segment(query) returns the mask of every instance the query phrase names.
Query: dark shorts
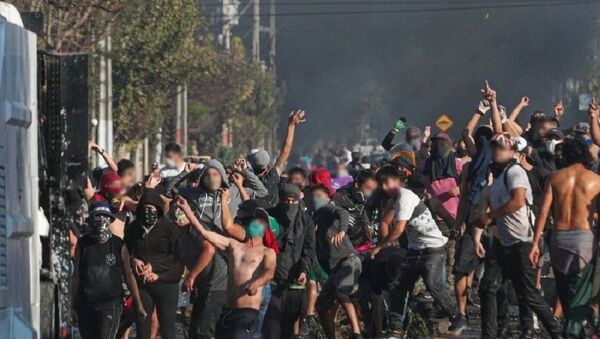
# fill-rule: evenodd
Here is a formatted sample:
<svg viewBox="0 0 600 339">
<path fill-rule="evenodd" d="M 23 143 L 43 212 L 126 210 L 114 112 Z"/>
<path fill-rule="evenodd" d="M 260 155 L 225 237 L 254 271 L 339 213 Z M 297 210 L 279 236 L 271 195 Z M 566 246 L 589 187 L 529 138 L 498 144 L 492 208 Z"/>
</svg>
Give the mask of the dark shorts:
<svg viewBox="0 0 600 339">
<path fill-rule="evenodd" d="M 317 306 L 323 308 L 323 307 L 328 308 L 334 303 L 337 295 L 349 296 L 353 293 L 356 286 L 362 270 L 362 266 L 359 256 L 353 255 L 343 260 L 330 272 L 329 277 L 324 284 L 321 292 L 317 300 Z"/>
<path fill-rule="evenodd" d="M 472 237 L 471 229 L 468 228 L 464 233 L 464 234 L 456 239 L 455 255 L 455 259 L 453 271 L 453 275 L 467 275 L 475 271 L 479 265 L 483 262 L 483 259 L 479 258 L 475 251 L 474 245 L 474 241 Z"/>
<path fill-rule="evenodd" d="M 215 337 L 217 339 L 251 339 L 253 334 L 259 314 L 259 310 L 251 308 L 232 309 L 224 306 L 218 322 Z"/>
</svg>

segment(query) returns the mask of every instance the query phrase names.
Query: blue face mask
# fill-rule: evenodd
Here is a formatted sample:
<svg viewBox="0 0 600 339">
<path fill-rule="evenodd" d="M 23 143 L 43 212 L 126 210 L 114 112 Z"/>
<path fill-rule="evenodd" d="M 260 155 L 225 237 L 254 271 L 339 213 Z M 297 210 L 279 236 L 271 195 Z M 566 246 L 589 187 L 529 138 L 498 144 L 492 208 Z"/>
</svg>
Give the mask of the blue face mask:
<svg viewBox="0 0 600 339">
<path fill-rule="evenodd" d="M 255 219 L 250 222 L 246 227 L 246 233 L 248 238 L 256 238 L 264 236 L 265 231 L 265 227 L 263 223 L 260 221 Z"/>
<path fill-rule="evenodd" d="M 313 198 L 313 203 L 315 210 L 317 210 L 322 207 L 328 204 L 329 202 L 325 199 L 317 198 Z"/>
</svg>

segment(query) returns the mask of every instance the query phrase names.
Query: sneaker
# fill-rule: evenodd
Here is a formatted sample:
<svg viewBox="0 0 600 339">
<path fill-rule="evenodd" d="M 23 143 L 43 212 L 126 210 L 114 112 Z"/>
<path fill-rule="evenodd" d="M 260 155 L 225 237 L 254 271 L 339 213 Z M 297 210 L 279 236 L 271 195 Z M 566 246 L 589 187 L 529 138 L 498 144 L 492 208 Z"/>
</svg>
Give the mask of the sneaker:
<svg viewBox="0 0 600 339">
<path fill-rule="evenodd" d="M 527 329 L 523 331 L 522 331 L 519 337 L 519 339 L 533 339 L 534 337 L 534 331 L 531 329 Z"/>
<path fill-rule="evenodd" d="M 460 336 L 464 330 L 468 328 L 468 321 L 465 315 L 461 314 L 457 314 L 452 321 L 452 323 L 448 330 L 450 332 L 455 336 Z"/>
<path fill-rule="evenodd" d="M 309 315 L 301 318 L 299 332 L 299 336 L 305 337 L 310 335 L 311 334 L 315 324 L 317 322 L 316 315 Z"/>
<path fill-rule="evenodd" d="M 402 339 L 404 334 L 405 333 L 401 330 L 403 329 L 388 329 L 388 330 L 384 337 L 386 339 Z"/>
<path fill-rule="evenodd" d="M 508 327 L 506 326 L 499 326 L 496 337 L 499 338 L 503 339 L 508 338 L 510 337 L 510 333 Z"/>
</svg>

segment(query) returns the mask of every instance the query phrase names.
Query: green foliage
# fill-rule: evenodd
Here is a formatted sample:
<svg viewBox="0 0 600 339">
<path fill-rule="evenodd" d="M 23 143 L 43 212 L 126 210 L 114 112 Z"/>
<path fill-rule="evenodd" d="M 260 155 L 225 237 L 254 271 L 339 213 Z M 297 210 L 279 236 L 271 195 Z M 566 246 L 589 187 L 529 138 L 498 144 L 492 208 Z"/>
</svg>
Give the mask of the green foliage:
<svg viewBox="0 0 600 339">
<path fill-rule="evenodd" d="M 100 85 L 97 64 L 100 54 L 112 58 L 113 82 L 113 112 L 116 142 L 127 144 L 132 148 L 144 138 L 174 119 L 172 106 L 178 85 L 188 84 L 189 137 L 197 141 L 202 151 L 213 154 L 222 152 L 220 135 L 225 125 L 234 132 L 234 154 L 247 151 L 248 147 L 263 143 L 266 135 L 273 131 L 278 122 L 282 95 L 273 73 L 250 61 L 239 38 L 233 38 L 229 53 L 217 51 L 204 18 L 201 14 L 196 0 L 74 0 L 62 1 L 40 0 L 9 0 L 22 11 L 41 11 L 47 20 L 41 39 L 44 48 L 64 52 L 89 52 L 96 65 L 90 69 L 90 86 L 96 93 Z M 110 34 L 112 42 L 112 51 L 100 50 L 98 42 Z"/>
<path fill-rule="evenodd" d="M 168 99 L 176 94 L 174 88 L 190 81 L 197 75 L 210 73 L 216 56 L 209 39 L 198 39 L 199 32 L 203 27 L 204 21 L 194 0 L 130 0 L 127 7 L 115 25 L 112 37 L 113 48 L 110 54 L 113 61 L 113 73 L 115 108 L 114 114 L 117 130 L 116 136 L 119 141 L 131 144 L 137 143 L 148 134 L 155 131 L 161 126 Z"/>
<path fill-rule="evenodd" d="M 240 39 L 234 38 L 231 43 L 232 47 L 229 53 L 220 54 L 216 62 L 217 66 L 214 72 L 208 77 L 200 77 L 190 84 L 190 100 L 201 102 L 203 107 L 199 114 L 189 114 L 190 136 L 198 141 L 201 152 L 214 154 L 218 148 L 221 140 L 219 136 L 224 126 L 233 131 L 234 150 L 235 154 L 245 153 L 250 148 L 261 144 L 265 136 L 279 122 L 282 93 L 276 83 L 276 79 L 273 73 L 260 65 L 249 61 Z"/>
</svg>

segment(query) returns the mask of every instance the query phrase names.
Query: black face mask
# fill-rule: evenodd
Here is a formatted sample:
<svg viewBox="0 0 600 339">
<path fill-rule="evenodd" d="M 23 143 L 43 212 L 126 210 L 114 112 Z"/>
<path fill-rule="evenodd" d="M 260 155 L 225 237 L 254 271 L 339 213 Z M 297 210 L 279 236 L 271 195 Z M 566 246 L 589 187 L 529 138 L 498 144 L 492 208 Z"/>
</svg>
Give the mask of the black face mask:
<svg viewBox="0 0 600 339">
<path fill-rule="evenodd" d="M 285 214 L 286 219 L 290 222 L 294 220 L 299 210 L 299 204 L 292 204 L 282 203 L 282 210 Z"/>
<path fill-rule="evenodd" d="M 140 218 L 140 222 L 145 228 L 149 228 L 153 226 L 157 223 L 158 219 L 158 211 L 149 207 L 144 207 L 139 216 L 138 217 Z"/>
<path fill-rule="evenodd" d="M 492 163 L 490 166 L 490 171 L 494 178 L 495 178 L 501 175 L 506 167 L 513 163 L 515 161 L 508 161 L 510 162 L 502 163 Z"/>
<path fill-rule="evenodd" d="M 456 157 L 461 158 L 462 158 L 468 155 L 468 151 L 464 148 L 457 148 L 455 154 Z"/>
</svg>

